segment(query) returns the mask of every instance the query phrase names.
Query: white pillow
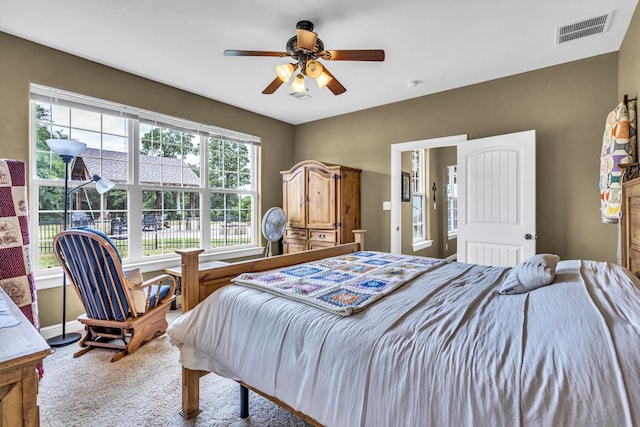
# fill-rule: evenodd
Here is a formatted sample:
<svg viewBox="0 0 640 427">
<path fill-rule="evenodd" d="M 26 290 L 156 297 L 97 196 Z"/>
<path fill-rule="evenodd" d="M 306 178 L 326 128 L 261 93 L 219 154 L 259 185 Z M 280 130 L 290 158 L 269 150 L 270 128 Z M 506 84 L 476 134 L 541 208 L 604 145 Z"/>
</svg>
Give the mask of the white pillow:
<svg viewBox="0 0 640 427">
<path fill-rule="evenodd" d="M 556 267 L 559 260 L 559 256 L 554 254 L 536 254 L 514 267 L 507 275 L 499 290 L 500 294 L 518 294 L 527 292 L 550 284 L 554 281 Z"/>
<path fill-rule="evenodd" d="M 144 289 L 134 290 L 129 290 L 137 313 L 140 314 L 145 313 L 146 309 L 146 293 Z M 124 271 L 124 274 L 131 284 L 137 286 L 143 283 L 143 277 L 141 273 L 140 268 L 135 268 L 133 269 Z"/>
</svg>

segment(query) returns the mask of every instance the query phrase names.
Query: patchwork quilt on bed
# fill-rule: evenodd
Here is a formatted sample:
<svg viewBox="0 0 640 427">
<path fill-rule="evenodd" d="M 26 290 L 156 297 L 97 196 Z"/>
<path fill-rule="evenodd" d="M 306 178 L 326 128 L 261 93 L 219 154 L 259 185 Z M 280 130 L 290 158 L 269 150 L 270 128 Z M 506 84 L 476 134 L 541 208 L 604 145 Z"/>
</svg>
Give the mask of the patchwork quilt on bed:
<svg viewBox="0 0 640 427">
<path fill-rule="evenodd" d="M 339 315 L 346 316 L 361 310 L 420 274 L 438 267 L 446 262 L 441 259 L 393 254 L 371 251 L 362 251 L 351 254 L 344 255 L 282 268 L 265 272 L 251 273 L 244 273 L 234 279 L 234 283 L 263 290 L 278 295 L 306 303 Z"/>
</svg>

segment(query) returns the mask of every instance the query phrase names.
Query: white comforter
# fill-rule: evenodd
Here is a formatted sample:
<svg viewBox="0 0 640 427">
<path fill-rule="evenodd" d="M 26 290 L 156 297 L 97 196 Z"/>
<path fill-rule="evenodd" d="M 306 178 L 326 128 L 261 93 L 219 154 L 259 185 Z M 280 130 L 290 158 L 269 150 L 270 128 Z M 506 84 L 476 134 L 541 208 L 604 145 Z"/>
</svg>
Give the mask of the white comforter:
<svg viewBox="0 0 640 427">
<path fill-rule="evenodd" d="M 554 284 L 521 295 L 500 295 L 497 290 L 506 270 L 453 262 L 419 277 L 362 312 L 348 317 L 334 315 L 295 301 L 235 285 L 224 287 L 169 326 L 170 340 L 181 349 L 180 361 L 186 368 L 211 371 L 249 384 L 328 426 L 629 426 L 640 422 L 640 282 L 619 266 L 589 261 L 561 261 Z"/>
</svg>

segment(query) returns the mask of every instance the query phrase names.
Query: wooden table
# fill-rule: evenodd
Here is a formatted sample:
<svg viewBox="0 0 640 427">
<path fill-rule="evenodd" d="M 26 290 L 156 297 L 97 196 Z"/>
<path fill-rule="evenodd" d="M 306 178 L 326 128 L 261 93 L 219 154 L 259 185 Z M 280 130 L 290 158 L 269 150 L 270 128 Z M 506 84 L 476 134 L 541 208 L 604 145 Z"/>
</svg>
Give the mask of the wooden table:
<svg viewBox="0 0 640 427">
<path fill-rule="evenodd" d="M 181 265 L 176 267 L 166 268 L 164 269 L 164 273 L 174 276 L 176 280 L 176 295 L 181 295 L 181 284 L 182 270 Z M 199 263 L 199 271 L 207 270 L 208 269 L 225 265 L 229 265 L 227 262 L 219 261 L 209 261 L 207 262 Z M 173 310 L 177 309 L 177 300 L 172 303 L 171 309 Z"/>
<path fill-rule="evenodd" d="M 5 292 L 0 287 L 0 296 L 4 301 L 13 315 L 13 316 L 21 322 L 14 326 L 0 328 L 0 381 L 0 426 L 39 426 L 39 409 L 37 405 L 38 377 L 36 367 L 40 361 L 50 354 L 51 350 L 48 344 Z"/>
</svg>

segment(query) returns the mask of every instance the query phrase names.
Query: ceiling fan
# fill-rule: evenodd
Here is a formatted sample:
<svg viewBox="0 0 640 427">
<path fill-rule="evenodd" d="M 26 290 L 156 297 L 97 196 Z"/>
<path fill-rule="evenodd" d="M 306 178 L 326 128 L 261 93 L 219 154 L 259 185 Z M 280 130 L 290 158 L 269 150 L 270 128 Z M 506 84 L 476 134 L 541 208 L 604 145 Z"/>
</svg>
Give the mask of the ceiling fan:
<svg viewBox="0 0 640 427">
<path fill-rule="evenodd" d="M 284 83 L 290 80 L 296 70 L 300 68 L 290 88 L 296 92 L 306 92 L 304 76 L 315 79 L 321 89 L 327 86 L 335 96 L 344 93 L 346 89 L 318 59 L 329 60 L 368 61 L 384 61 L 385 55 L 384 50 L 380 49 L 356 50 L 325 50 L 323 42 L 313 30 L 315 24 L 303 19 L 296 24 L 296 36 L 291 37 L 286 44 L 286 52 L 268 51 L 224 50 L 224 56 L 253 56 L 290 57 L 297 62 L 280 65 L 275 68 L 277 76 L 261 93 L 266 94 L 272 94 Z"/>
</svg>

